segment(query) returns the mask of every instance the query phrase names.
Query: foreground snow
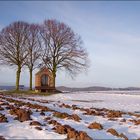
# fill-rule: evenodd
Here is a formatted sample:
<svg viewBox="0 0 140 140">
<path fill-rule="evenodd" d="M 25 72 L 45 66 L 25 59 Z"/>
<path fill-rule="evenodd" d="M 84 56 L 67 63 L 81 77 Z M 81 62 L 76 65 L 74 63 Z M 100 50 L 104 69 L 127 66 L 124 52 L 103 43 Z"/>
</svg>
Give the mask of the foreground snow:
<svg viewBox="0 0 140 140">
<path fill-rule="evenodd" d="M 140 118 L 135 116 L 131 115 L 124 114 L 123 116 L 118 118 L 114 121 L 115 120 L 110 120 L 106 117 L 102 116 L 90 115 L 85 115 L 83 111 L 78 109 L 74 110 L 71 108 L 67 108 L 63 106 L 59 107 L 64 103 L 68 105 L 76 105 L 80 108 L 104 108 L 124 111 L 128 112 L 135 112 L 140 113 L 140 94 L 135 95 L 125 94 L 112 93 L 100 92 L 92 93 L 78 92 L 76 93 L 67 93 L 57 94 L 49 96 L 35 96 L 33 97 L 29 96 L 22 98 L 23 97 L 18 97 L 0 96 L 5 98 L 0 100 L 7 103 L 7 99 L 11 98 L 15 100 L 21 101 L 26 103 L 29 102 L 32 104 L 36 104 L 48 107 L 53 110 L 59 112 L 63 113 L 64 112 L 70 115 L 77 114 L 81 119 L 79 122 L 69 119 L 58 118 L 54 116 L 52 112 L 44 112 L 46 116 L 40 116 L 40 112 L 36 112 L 35 109 L 30 108 L 33 113 L 31 116 L 32 120 L 39 122 L 44 125 L 41 126 L 42 130 L 38 130 L 34 127 L 29 125 L 31 121 L 19 122 L 18 120 L 14 120 L 14 116 L 9 114 L 9 111 L 3 105 L 4 110 L 0 111 L 0 113 L 5 114 L 8 120 L 8 123 L 0 123 L 0 136 L 9 139 L 43 139 L 66 139 L 66 135 L 58 134 L 51 128 L 55 127 L 44 121 L 44 118 L 49 117 L 63 125 L 68 125 L 78 131 L 83 131 L 87 133 L 92 139 L 119 139 L 106 131 L 110 128 L 115 129 L 119 134 L 123 133 L 125 135 L 130 139 L 136 139 L 140 138 L 140 125 L 136 125 L 129 120 L 136 120 L 140 119 Z M 92 122 L 97 122 L 103 125 L 104 129 L 102 130 L 90 129 L 88 128 L 89 124 L 94 123 Z M 122 118 L 126 120 L 126 122 L 121 122 Z M 24 106 L 21 108 L 29 108 L 25 106 Z M 8 103 L 14 105 L 14 103 Z"/>
<path fill-rule="evenodd" d="M 30 127 L 28 122 L 24 123 L 24 121 L 21 125 L 21 123 L 17 121 L 14 121 L 9 123 L 4 123 L 0 128 L 0 135 L 4 136 L 7 139 L 54 139 L 54 138 L 58 139 L 62 139 L 66 138 L 66 136 L 60 135 L 56 133 L 52 132 L 50 132 L 44 129 L 45 130 L 39 131 L 34 128 Z"/>
</svg>

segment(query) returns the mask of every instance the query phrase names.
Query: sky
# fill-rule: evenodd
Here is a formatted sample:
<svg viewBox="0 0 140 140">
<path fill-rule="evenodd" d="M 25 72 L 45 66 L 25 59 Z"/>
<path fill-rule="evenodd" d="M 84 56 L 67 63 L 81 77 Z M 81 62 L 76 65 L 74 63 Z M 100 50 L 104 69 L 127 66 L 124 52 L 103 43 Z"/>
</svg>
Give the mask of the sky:
<svg viewBox="0 0 140 140">
<path fill-rule="evenodd" d="M 78 33 L 81 37 L 84 43 L 84 46 L 87 50 L 89 54 L 90 66 L 86 72 L 82 72 L 73 79 L 64 71 L 58 71 L 57 76 L 56 82 L 57 86 L 81 87 L 94 86 L 121 87 L 140 87 L 140 1 L 74 1 L 19 1 L 0 1 L 0 30 L 15 21 L 26 21 L 30 23 L 37 23 L 41 24 L 46 19 L 56 19 L 67 24 L 72 28 L 74 32 Z M 13 85 L 15 84 L 15 80 L 16 68 L 0 66 L 0 85 L 8 84 Z M 20 83 L 28 86 L 29 82 L 29 74 L 28 69 L 23 69 L 21 75 L 21 79 Z M 39 70 L 35 70 L 34 73 L 35 73 Z"/>
</svg>

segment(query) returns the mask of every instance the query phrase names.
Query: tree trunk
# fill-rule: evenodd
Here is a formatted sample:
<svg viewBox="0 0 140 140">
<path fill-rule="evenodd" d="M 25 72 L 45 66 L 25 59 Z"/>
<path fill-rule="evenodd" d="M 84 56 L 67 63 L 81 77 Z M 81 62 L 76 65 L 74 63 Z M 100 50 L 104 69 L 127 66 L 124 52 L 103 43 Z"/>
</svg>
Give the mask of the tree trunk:
<svg viewBox="0 0 140 140">
<path fill-rule="evenodd" d="M 55 60 L 54 58 L 53 67 L 52 73 L 53 75 L 53 87 L 55 90 L 56 82 L 56 74 L 57 68 L 56 67 Z"/>
<path fill-rule="evenodd" d="M 56 71 L 51 72 L 53 73 L 53 87 L 55 90 L 56 80 Z"/>
<path fill-rule="evenodd" d="M 32 69 L 29 70 L 30 74 L 30 86 L 29 90 L 32 90 Z"/>
<path fill-rule="evenodd" d="M 55 84 L 56 78 L 56 74 L 53 74 L 53 86 L 55 90 Z"/>
<path fill-rule="evenodd" d="M 18 66 L 18 69 L 16 73 L 16 89 L 18 92 L 19 88 L 19 84 L 20 78 L 21 68 L 22 67 Z"/>
</svg>

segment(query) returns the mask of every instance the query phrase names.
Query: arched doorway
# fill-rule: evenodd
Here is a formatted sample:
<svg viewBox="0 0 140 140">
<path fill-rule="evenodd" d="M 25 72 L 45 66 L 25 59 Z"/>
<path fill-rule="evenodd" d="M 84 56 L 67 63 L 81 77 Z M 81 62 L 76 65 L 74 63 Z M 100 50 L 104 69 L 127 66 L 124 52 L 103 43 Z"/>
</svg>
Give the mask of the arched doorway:
<svg viewBox="0 0 140 140">
<path fill-rule="evenodd" d="M 38 71 L 35 75 L 35 88 L 37 92 L 53 92 L 51 91 L 55 90 L 53 86 L 53 75 L 51 71 L 48 71 L 50 70 L 46 68 L 42 68 L 42 69 Z"/>
<path fill-rule="evenodd" d="M 41 86 L 48 86 L 48 75 L 44 74 L 41 76 Z"/>
</svg>

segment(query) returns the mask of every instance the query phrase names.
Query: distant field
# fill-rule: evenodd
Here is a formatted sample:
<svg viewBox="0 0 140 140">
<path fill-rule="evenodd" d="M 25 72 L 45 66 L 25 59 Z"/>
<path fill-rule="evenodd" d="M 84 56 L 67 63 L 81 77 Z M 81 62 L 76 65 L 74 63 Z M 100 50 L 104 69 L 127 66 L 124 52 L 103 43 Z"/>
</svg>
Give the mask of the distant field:
<svg viewBox="0 0 140 140">
<path fill-rule="evenodd" d="M 140 95 L 140 91 L 139 90 L 135 90 L 129 91 L 131 90 L 127 91 L 122 91 L 115 90 L 111 91 L 89 91 L 85 92 L 87 91 L 83 92 L 85 91 L 81 92 L 83 91 L 79 92 L 75 92 L 78 93 L 86 93 L 84 92 L 89 93 L 100 93 L 113 94 L 121 94 L 134 95 Z"/>
<path fill-rule="evenodd" d="M 136 111 L 140 112 L 140 90 L 139 92 L 137 91 L 98 91 L 96 92 L 80 92 L 64 93 L 50 96 L 46 97 L 42 96 L 34 97 L 37 99 L 51 100 L 56 101 L 60 100 L 61 101 L 68 103 L 73 103 L 77 105 L 90 107 L 94 106 L 95 107 L 104 108 L 104 107 L 106 108 L 118 110 L 129 111 L 133 112 Z"/>
</svg>

